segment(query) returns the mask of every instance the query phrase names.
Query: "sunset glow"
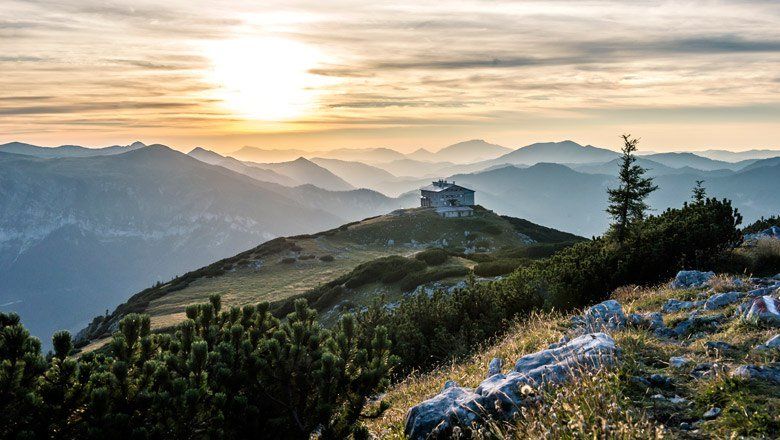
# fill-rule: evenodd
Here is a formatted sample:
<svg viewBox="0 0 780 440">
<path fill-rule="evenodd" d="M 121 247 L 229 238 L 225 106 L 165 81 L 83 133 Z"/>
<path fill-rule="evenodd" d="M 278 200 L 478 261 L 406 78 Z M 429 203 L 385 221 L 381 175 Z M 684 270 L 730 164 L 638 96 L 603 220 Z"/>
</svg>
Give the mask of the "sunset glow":
<svg viewBox="0 0 780 440">
<path fill-rule="evenodd" d="M 322 57 L 315 49 L 294 41 L 277 38 L 266 39 L 245 39 L 218 41 L 211 44 L 206 48 L 206 53 L 212 64 L 209 80 L 219 87 L 214 93 L 229 111 L 240 117 L 269 121 L 281 121 L 303 116 L 314 110 L 318 93 L 317 86 L 324 82 L 315 75 L 310 74 L 309 70 L 315 68 Z"/>
<path fill-rule="evenodd" d="M 768 1 L 647 2 L 613 0 L 537 2 L 492 1 L 357 3 L 346 0 L 328 2 L 272 0 L 261 4 L 227 1 L 124 2 L 95 0 L 64 0 L 52 8 L 38 2 L 3 0 L 0 27 L 0 142 L 19 140 L 48 145 L 75 143 L 96 146 L 142 140 L 169 144 L 184 149 L 204 144 L 220 152 L 243 146 L 318 148 L 385 146 L 410 151 L 420 147 L 438 148 L 463 139 L 486 138 L 511 148 L 542 140 L 568 139 L 615 148 L 615 133 L 642 131 L 644 148 L 658 151 L 716 148 L 739 149 L 779 147 L 780 117 L 780 3 Z"/>
</svg>

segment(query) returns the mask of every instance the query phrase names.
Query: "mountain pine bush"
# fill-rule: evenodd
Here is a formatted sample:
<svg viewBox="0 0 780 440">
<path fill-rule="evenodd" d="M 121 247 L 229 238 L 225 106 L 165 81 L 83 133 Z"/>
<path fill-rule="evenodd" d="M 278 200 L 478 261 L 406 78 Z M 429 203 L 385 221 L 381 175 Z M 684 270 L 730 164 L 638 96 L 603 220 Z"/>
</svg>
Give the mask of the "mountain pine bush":
<svg viewBox="0 0 780 440">
<path fill-rule="evenodd" d="M 282 322 L 271 315 L 267 303 L 222 311 L 220 296 L 212 296 L 209 303 L 187 307 L 187 319 L 170 334 L 152 334 L 148 316 L 132 314 L 125 317 L 106 349 L 76 358 L 66 357 L 73 347 L 68 332 L 58 332 L 54 337 L 54 354 L 48 360 L 41 355 L 39 341 L 30 336 L 13 313 L 0 315 L 0 438 L 253 438 L 272 431 L 277 438 L 307 438 L 316 431 L 324 439 L 363 438 L 367 434 L 360 422 L 368 397 L 385 386 L 395 358 L 390 357 L 390 342 L 385 327 L 364 328 L 352 315 L 345 315 L 333 329 L 324 329 L 304 301 L 298 301 L 293 312 Z"/>
</svg>

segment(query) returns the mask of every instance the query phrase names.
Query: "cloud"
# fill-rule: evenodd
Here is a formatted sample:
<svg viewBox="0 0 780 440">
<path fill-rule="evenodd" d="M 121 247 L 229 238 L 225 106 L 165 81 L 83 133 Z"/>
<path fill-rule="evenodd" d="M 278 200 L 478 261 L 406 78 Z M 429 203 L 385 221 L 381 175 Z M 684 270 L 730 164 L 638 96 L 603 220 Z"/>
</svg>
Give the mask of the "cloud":
<svg viewBox="0 0 780 440">
<path fill-rule="evenodd" d="M 10 107 L 0 108 L 0 115 L 32 115 L 51 114 L 76 113 L 113 110 L 144 109 L 166 109 L 187 108 L 192 107 L 195 103 L 159 102 L 104 102 L 102 103 L 91 103 L 52 105 L 24 106 Z"/>
<path fill-rule="evenodd" d="M 297 120 L 280 122 L 271 128 L 282 133 L 310 133 L 358 126 L 362 136 L 371 130 L 375 139 L 391 138 L 399 127 L 437 127 L 427 133 L 440 135 L 448 125 L 527 131 L 548 127 L 608 126 L 615 119 L 627 124 L 670 124 L 674 118 L 693 121 L 770 120 L 780 99 L 780 2 L 711 0 L 686 2 L 605 0 L 533 2 L 464 0 L 437 3 L 406 0 L 387 2 L 268 0 L 262 4 L 233 0 L 171 1 L 69 0 L 6 0 L 0 25 L 0 113 L 19 131 L 47 125 L 67 137 L 69 125 L 79 129 L 100 122 L 106 130 L 156 126 L 160 132 L 217 130 L 221 132 L 266 130 L 271 124 L 242 120 L 215 100 L 222 84 L 214 80 L 205 48 L 214 39 L 246 39 L 270 37 L 296 40 L 322 55 L 322 63 L 307 66 L 317 98 L 315 109 Z M 263 67 L 273 70 L 278 60 L 261 60 Z M 717 130 L 712 130 L 711 139 L 718 141 Z"/>
</svg>

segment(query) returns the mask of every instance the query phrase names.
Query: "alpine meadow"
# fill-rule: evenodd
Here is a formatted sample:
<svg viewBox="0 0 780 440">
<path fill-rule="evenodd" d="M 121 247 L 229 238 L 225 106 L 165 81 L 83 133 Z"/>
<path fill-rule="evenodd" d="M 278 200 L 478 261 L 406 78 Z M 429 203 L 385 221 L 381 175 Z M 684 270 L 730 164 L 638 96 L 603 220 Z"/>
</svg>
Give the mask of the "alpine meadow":
<svg viewBox="0 0 780 440">
<path fill-rule="evenodd" d="M 380 2 L 375 0 L 291 1 L 0 0 L 0 338 L 0 439 L 291 439 L 492 440 L 529 439 L 778 439 L 780 432 L 780 3 L 774 1 L 466 0 Z"/>
</svg>

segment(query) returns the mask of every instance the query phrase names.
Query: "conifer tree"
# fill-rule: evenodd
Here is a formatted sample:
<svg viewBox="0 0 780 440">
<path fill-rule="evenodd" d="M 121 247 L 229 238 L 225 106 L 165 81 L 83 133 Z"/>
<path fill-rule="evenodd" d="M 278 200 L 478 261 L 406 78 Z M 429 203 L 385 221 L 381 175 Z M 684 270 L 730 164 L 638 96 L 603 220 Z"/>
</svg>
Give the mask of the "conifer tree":
<svg viewBox="0 0 780 440">
<path fill-rule="evenodd" d="M 614 235 L 619 243 L 623 243 L 627 237 L 630 226 L 637 221 L 643 219 L 648 207 L 644 199 L 658 187 L 653 184 L 653 179 L 645 176 L 646 169 L 635 163 L 638 139 L 633 138 L 629 135 L 621 135 L 624 142 L 620 164 L 619 179 L 619 186 L 608 190 L 610 204 L 606 210 L 614 220 L 612 227 Z"/>
<path fill-rule="evenodd" d="M 706 198 L 706 190 L 704 186 L 703 187 L 704 180 L 697 180 L 692 192 L 693 192 L 692 197 L 695 203 L 703 203 Z"/>
</svg>

